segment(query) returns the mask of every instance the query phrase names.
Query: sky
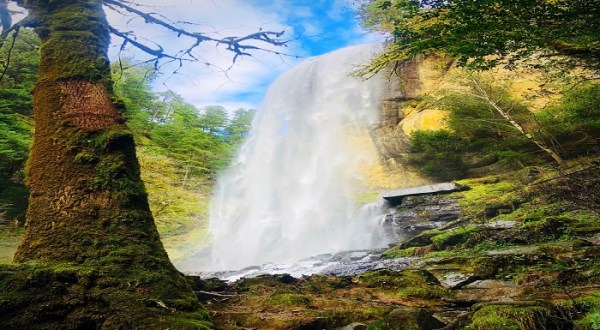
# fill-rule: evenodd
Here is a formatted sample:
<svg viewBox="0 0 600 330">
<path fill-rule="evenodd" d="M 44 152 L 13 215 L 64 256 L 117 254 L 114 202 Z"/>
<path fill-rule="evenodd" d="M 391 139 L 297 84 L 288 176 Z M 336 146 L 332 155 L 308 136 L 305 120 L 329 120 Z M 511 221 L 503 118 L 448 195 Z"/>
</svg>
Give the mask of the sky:
<svg viewBox="0 0 600 330">
<path fill-rule="evenodd" d="M 259 108 L 268 86 L 283 72 L 302 60 L 312 56 L 320 55 L 336 49 L 352 45 L 381 41 L 381 36 L 366 33 L 357 21 L 353 0 L 145 0 L 140 2 L 140 10 L 156 13 L 157 17 L 173 21 L 189 30 L 215 37 L 240 36 L 259 31 L 286 31 L 282 38 L 289 41 L 286 48 L 277 48 L 271 45 L 260 45 L 267 49 L 287 55 L 256 51 L 249 57 L 241 57 L 232 65 L 233 54 L 212 44 L 203 44 L 192 53 L 203 63 L 186 63 L 180 69 L 178 64 L 161 66 L 161 74 L 154 84 L 156 91 L 171 90 L 181 95 L 189 102 L 200 108 L 210 105 L 221 105 L 232 112 L 239 108 Z M 108 9 L 107 16 L 112 25 L 120 31 L 135 31 L 139 41 L 153 47 L 154 42 L 172 53 L 189 47 L 190 41 L 165 30 L 156 25 L 144 23 L 142 19 L 120 14 Z M 114 37 L 109 54 L 114 62 L 119 56 L 126 57 L 134 56 L 138 60 L 146 59 L 145 55 L 135 50 L 120 51 L 121 39 Z"/>
</svg>

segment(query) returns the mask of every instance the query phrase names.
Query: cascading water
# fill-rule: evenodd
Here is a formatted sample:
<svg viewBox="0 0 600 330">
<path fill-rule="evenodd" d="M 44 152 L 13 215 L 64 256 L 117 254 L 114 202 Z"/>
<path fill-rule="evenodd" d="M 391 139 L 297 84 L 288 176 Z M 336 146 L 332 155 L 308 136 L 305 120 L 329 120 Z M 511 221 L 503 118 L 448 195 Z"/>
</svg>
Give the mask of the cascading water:
<svg viewBox="0 0 600 330">
<path fill-rule="evenodd" d="M 377 161 L 377 154 L 367 130 L 378 121 L 378 107 L 383 93 L 383 81 L 377 77 L 364 81 L 348 76 L 358 65 L 366 63 L 379 50 L 380 46 L 356 46 L 307 60 L 283 74 L 269 90 L 263 105 L 257 114 L 247 141 L 242 147 L 231 168 L 220 178 L 211 207 L 209 231 L 213 239 L 212 257 L 206 270 L 225 270 L 271 262 L 284 263 L 317 254 L 377 247 L 382 243 L 378 236 L 377 207 L 362 207 L 355 200 L 361 189 L 361 179 L 364 166 Z"/>
</svg>

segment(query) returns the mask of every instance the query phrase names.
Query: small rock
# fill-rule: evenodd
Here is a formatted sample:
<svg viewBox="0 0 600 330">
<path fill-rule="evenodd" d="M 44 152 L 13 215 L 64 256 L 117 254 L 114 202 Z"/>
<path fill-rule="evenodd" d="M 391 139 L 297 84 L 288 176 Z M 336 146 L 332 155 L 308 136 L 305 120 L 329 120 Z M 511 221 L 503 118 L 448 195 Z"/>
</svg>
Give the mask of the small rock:
<svg viewBox="0 0 600 330">
<path fill-rule="evenodd" d="M 460 290 L 456 294 L 455 298 L 459 300 L 476 302 L 495 301 L 513 301 L 513 299 L 522 295 L 525 289 L 524 287 L 508 281 L 490 280 L 482 280 L 480 281 L 476 281 L 470 284 L 466 285 Z"/>
<path fill-rule="evenodd" d="M 367 329 L 367 326 L 365 324 L 357 322 L 350 324 L 343 327 L 339 330 L 363 330 Z"/>
<path fill-rule="evenodd" d="M 390 312 L 385 319 L 393 329 L 409 329 L 422 330 L 439 329 L 446 325 L 434 317 L 431 311 L 423 308 L 399 307 Z"/>
<path fill-rule="evenodd" d="M 439 281 L 441 285 L 447 288 L 452 289 L 456 289 L 462 287 L 467 284 L 473 281 L 473 273 L 450 272 L 440 275 L 436 275 L 436 277 Z"/>
<path fill-rule="evenodd" d="M 490 222 L 483 225 L 487 228 L 494 229 L 509 229 L 513 228 L 517 226 L 518 222 L 514 221 L 504 220 L 499 220 L 491 222 Z"/>
<path fill-rule="evenodd" d="M 518 287 L 518 285 L 513 282 L 504 281 L 492 280 L 479 280 L 464 286 L 465 289 L 492 289 L 501 288 L 514 287 Z"/>
<path fill-rule="evenodd" d="M 531 254 L 537 252 L 540 248 L 536 246 L 525 246 L 523 247 L 519 247 L 500 250 L 496 250 L 488 251 L 487 254 L 490 255 L 510 255 L 527 254 Z"/>
<path fill-rule="evenodd" d="M 598 234 L 594 236 L 589 238 L 583 239 L 586 241 L 591 243 L 592 244 L 597 246 L 600 245 L 600 234 Z"/>
</svg>

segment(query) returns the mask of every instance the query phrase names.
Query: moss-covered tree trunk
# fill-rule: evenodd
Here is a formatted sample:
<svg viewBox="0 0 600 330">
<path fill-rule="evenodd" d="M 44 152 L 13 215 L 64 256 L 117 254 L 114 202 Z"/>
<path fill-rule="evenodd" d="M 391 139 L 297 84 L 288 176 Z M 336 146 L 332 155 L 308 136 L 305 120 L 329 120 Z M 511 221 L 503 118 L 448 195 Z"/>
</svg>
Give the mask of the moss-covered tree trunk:
<svg viewBox="0 0 600 330">
<path fill-rule="evenodd" d="M 0 329 L 212 329 L 207 312 L 200 305 L 189 284 L 170 262 L 161 242 L 150 211 L 136 156 L 133 138 L 125 123 L 122 104 L 114 96 L 107 53 L 109 42 L 109 27 L 102 8 L 102 0 L 20 0 L 20 5 L 25 6 L 38 21 L 37 32 L 41 39 L 41 58 L 39 79 L 33 90 L 35 123 L 35 136 L 28 166 L 29 208 L 27 212 L 25 237 L 15 256 L 16 265 L 0 265 Z"/>
<path fill-rule="evenodd" d="M 107 51 L 111 39 L 101 0 L 34 0 L 19 2 L 40 20 L 40 25 L 36 30 L 41 39 L 41 59 L 39 79 L 34 89 L 35 137 L 28 166 L 29 174 L 30 200 L 26 220 L 26 235 L 15 256 L 15 261 L 20 262 L 31 260 L 72 262 L 99 267 L 109 267 L 130 273 L 148 271 L 162 274 L 161 279 L 171 281 L 171 293 L 177 294 L 178 287 L 184 295 L 190 293 L 181 276 L 171 264 L 159 238 L 149 207 L 136 156 L 133 138 L 125 123 L 122 104 L 114 96 Z"/>
</svg>

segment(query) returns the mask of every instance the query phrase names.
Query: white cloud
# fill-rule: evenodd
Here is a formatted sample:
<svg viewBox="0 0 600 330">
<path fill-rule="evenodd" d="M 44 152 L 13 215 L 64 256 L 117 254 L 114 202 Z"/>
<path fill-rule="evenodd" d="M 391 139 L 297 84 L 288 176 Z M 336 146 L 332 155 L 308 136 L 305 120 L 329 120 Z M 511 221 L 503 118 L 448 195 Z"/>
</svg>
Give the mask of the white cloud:
<svg viewBox="0 0 600 330">
<path fill-rule="evenodd" d="M 200 61 L 212 64 L 208 66 L 198 63 L 187 63 L 174 75 L 170 74 L 178 68 L 178 64 L 162 66 L 163 79 L 158 79 L 158 89 L 170 88 L 195 105 L 221 104 L 225 102 L 239 104 L 245 107 L 258 107 L 257 96 L 246 102 L 232 101 L 238 94 L 251 93 L 263 93 L 265 81 L 269 81 L 298 61 L 293 58 L 257 51 L 253 51 L 254 57 L 240 57 L 236 64 L 232 66 L 233 53 L 227 51 L 223 48 L 207 42 L 196 49 L 193 53 Z M 197 0 L 172 0 L 165 6 L 166 1 L 153 0 L 144 2 L 143 10 L 157 12 L 178 22 L 200 22 L 199 25 L 184 24 L 185 29 L 201 32 L 214 37 L 241 36 L 260 31 L 280 31 L 285 30 L 288 35 L 293 35 L 293 28 L 289 26 L 276 14 L 240 0 L 221 0 L 217 1 Z M 110 22 L 121 31 L 135 31 L 140 39 L 144 38 L 164 47 L 172 53 L 182 49 L 187 49 L 193 41 L 185 38 L 180 38 L 159 26 L 146 24 L 142 19 L 133 19 L 108 11 Z M 297 51 L 293 48 L 283 49 L 267 44 L 253 44 L 274 51 L 284 51 L 293 54 Z M 114 45 L 111 50 L 111 56 L 117 56 L 119 45 Z M 123 54 L 135 54 L 136 58 L 146 57 L 138 51 Z M 148 46 L 156 47 L 151 43 L 145 42 Z"/>
<path fill-rule="evenodd" d="M 154 12 L 174 20 L 189 30 L 201 32 L 214 37 L 239 36 L 255 32 L 261 29 L 265 31 L 286 31 L 284 38 L 293 39 L 299 36 L 299 31 L 295 31 L 292 24 L 302 30 L 302 36 L 325 42 L 335 39 L 343 40 L 345 44 L 355 44 L 370 40 L 365 40 L 358 25 L 350 23 L 347 28 L 332 33 L 325 20 L 341 20 L 344 11 L 351 10 L 349 0 L 317 0 L 311 1 L 272 0 L 268 1 L 248 0 L 140 0 L 141 10 Z M 240 58 L 235 65 L 231 68 L 233 54 L 211 43 L 204 43 L 192 53 L 201 61 L 212 64 L 207 66 L 200 63 L 188 63 L 178 70 L 178 65 L 165 66 L 160 69 L 164 74 L 158 81 L 157 90 L 168 88 L 181 95 L 188 101 L 200 107 L 213 104 L 229 104 L 236 107 L 258 107 L 267 86 L 277 76 L 299 61 L 295 58 L 257 51 L 253 52 L 254 56 Z M 157 25 L 147 24 L 139 18 L 124 17 L 108 10 L 109 21 L 122 32 L 134 30 L 141 40 L 146 39 L 160 45 L 172 53 L 190 47 L 190 41 L 183 37 L 179 38 L 174 34 Z M 311 53 L 306 47 L 305 38 L 289 43 L 289 47 L 283 49 L 267 44 L 255 44 L 269 50 L 304 56 Z M 113 57 L 118 53 L 119 45 L 115 44 L 110 50 Z M 326 12 L 319 12 L 320 8 L 326 8 L 330 3 L 333 9 Z M 134 51 L 136 59 L 141 59 L 144 55 L 138 51 Z M 171 76 L 171 73 L 177 69 L 178 73 Z M 179 22 L 195 22 L 195 25 Z M 146 45 L 154 46 L 146 41 Z"/>
</svg>

